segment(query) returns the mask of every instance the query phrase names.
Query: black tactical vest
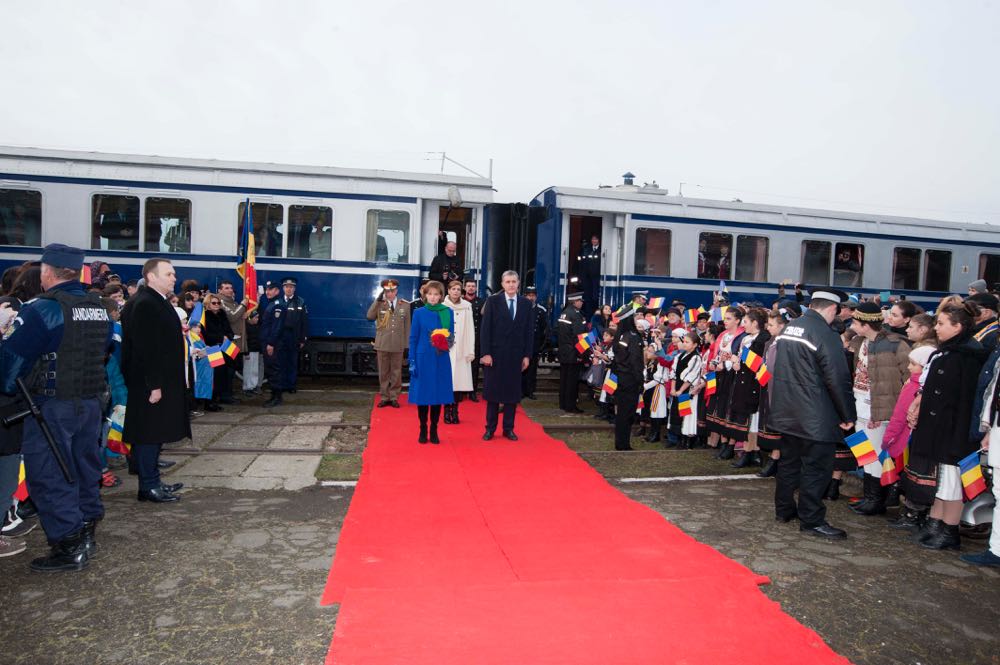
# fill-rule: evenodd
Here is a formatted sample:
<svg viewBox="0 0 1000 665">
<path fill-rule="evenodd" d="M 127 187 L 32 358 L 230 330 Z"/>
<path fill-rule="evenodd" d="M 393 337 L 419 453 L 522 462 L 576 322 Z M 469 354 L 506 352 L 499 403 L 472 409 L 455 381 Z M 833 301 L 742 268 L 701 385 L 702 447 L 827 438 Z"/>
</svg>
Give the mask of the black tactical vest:
<svg viewBox="0 0 1000 665">
<path fill-rule="evenodd" d="M 97 397 L 106 390 L 105 355 L 109 334 L 109 316 L 96 295 L 75 295 L 62 290 L 40 294 L 39 299 L 56 300 L 62 309 L 64 324 L 62 340 L 56 352 L 42 355 L 33 370 L 33 377 L 29 384 L 33 393 L 59 399 L 83 399 Z"/>
</svg>

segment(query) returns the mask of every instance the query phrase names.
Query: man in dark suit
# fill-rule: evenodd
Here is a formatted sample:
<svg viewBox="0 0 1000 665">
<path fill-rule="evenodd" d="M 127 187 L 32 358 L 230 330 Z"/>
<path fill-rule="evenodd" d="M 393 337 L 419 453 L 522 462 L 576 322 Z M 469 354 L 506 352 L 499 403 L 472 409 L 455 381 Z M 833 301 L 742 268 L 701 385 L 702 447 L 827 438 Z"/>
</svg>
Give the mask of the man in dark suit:
<svg viewBox="0 0 1000 665">
<path fill-rule="evenodd" d="M 529 366 L 534 344 L 533 307 L 529 299 L 518 295 L 519 277 L 515 271 L 505 271 L 501 280 L 503 291 L 487 298 L 482 311 L 481 348 L 483 355 L 480 362 L 484 369 L 483 397 L 487 402 L 486 429 L 482 440 L 491 440 L 497 427 L 500 405 L 503 404 L 503 436 L 515 442 L 514 424 L 516 408 L 522 397 L 522 374 Z"/>
<path fill-rule="evenodd" d="M 176 278 L 172 264 L 165 259 L 153 258 L 145 263 L 142 270 L 146 285 L 140 288 L 122 311 L 122 373 L 128 392 L 123 438 L 131 444 L 139 479 L 138 500 L 158 503 L 173 502 L 180 498 L 173 493 L 181 488 L 181 484 L 165 485 L 159 480 L 159 456 L 162 445 L 191 437 L 190 421 L 188 416 L 185 375 L 185 348 L 180 320 L 166 297 L 173 289 Z"/>
</svg>

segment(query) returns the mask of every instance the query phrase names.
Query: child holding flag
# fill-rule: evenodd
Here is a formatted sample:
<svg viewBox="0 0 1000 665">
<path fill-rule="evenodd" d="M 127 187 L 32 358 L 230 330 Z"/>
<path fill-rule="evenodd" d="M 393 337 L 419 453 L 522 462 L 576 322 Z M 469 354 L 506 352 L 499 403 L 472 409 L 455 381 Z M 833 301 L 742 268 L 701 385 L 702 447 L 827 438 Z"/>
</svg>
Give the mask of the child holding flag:
<svg viewBox="0 0 1000 665">
<path fill-rule="evenodd" d="M 692 441 L 697 437 L 698 410 L 697 396 L 692 394 L 693 387 L 702 379 L 702 360 L 698 350 L 700 340 L 696 332 L 688 331 L 678 339 L 679 356 L 675 359 L 671 391 L 672 401 L 670 411 L 670 431 L 679 441 L 679 449 L 693 449 Z"/>
<path fill-rule="evenodd" d="M 202 328 L 199 323 L 195 322 L 189 327 L 190 353 L 194 366 L 194 396 L 196 403 L 206 411 L 218 411 L 222 408 L 215 404 L 213 400 L 214 369 L 209 361 L 207 347 L 202 335 Z"/>
<path fill-rule="evenodd" d="M 716 458 L 726 460 L 733 458 L 736 445 L 730 441 L 725 422 L 735 381 L 735 374 L 739 367 L 739 355 L 742 341 L 746 334 L 745 330 L 740 326 L 745 312 L 740 307 L 728 307 L 723 317 L 724 330 L 717 341 L 717 353 L 709 365 L 709 371 L 716 373 L 717 386 L 715 394 L 708 408 L 707 421 L 711 436 L 709 440 L 709 447 L 720 447 Z"/>
<path fill-rule="evenodd" d="M 767 311 L 759 307 L 752 307 L 747 309 L 742 321 L 742 327 L 747 332 L 740 345 L 740 351 L 728 413 L 725 419 L 726 433 L 737 448 L 742 447 L 743 451 L 737 461 L 731 465 L 735 468 L 744 468 L 751 465 L 761 465 L 756 438 L 757 422 L 757 413 L 760 401 L 761 383 L 766 383 L 769 372 L 763 359 L 765 345 L 770 339 L 770 333 L 766 331 Z"/>
</svg>

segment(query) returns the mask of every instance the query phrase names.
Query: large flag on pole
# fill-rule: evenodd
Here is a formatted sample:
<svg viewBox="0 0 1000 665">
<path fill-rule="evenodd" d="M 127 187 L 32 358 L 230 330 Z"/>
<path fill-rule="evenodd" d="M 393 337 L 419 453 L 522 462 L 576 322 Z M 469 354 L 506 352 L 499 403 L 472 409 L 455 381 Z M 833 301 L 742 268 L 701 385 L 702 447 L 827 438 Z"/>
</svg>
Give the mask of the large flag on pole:
<svg viewBox="0 0 1000 665">
<path fill-rule="evenodd" d="M 258 306 L 258 291 L 255 267 L 255 241 L 252 229 L 252 207 L 248 197 L 245 203 L 245 212 L 239 250 L 239 262 L 237 268 L 237 272 L 243 280 L 244 284 L 243 296 L 248 302 L 246 310 L 251 311 Z"/>
</svg>

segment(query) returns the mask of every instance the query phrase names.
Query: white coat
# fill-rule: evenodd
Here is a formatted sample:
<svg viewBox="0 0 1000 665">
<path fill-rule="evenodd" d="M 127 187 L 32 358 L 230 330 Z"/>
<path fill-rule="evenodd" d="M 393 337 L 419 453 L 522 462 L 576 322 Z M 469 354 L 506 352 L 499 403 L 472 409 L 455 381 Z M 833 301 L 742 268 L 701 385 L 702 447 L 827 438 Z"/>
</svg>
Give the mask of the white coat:
<svg viewBox="0 0 1000 665">
<path fill-rule="evenodd" d="M 475 331 L 471 304 L 463 298 L 457 304 L 452 302 L 450 298 L 445 297 L 443 304 L 453 310 L 455 326 L 455 336 L 454 343 L 449 353 L 451 359 L 453 392 L 469 392 L 473 391 L 471 364 L 475 357 Z"/>
</svg>

